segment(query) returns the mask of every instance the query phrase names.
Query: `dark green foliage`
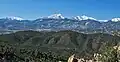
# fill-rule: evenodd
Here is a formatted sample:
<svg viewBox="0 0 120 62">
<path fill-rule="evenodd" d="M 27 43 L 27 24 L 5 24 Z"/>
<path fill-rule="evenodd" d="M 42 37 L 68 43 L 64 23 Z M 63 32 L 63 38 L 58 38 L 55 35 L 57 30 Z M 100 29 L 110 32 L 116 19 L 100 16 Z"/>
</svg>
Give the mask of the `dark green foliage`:
<svg viewBox="0 0 120 62">
<path fill-rule="evenodd" d="M 64 61 L 66 62 L 69 56 L 71 56 L 73 54 L 77 54 L 81 57 L 85 57 L 86 56 L 91 57 L 92 54 L 97 52 L 101 51 L 101 48 L 105 45 L 116 45 L 114 44 L 119 43 L 120 37 L 116 36 L 111 36 L 113 35 L 99 33 L 95 34 L 84 34 L 76 32 L 71 31 L 67 30 L 69 31 L 50 32 L 45 32 L 29 31 L 22 31 L 10 34 L 0 35 L 0 43 L 1 47 L 0 48 L 2 48 L 5 50 L 0 50 L 2 54 L 7 50 L 4 49 L 11 49 L 15 51 L 11 53 L 14 54 L 14 55 L 12 59 L 13 60 L 17 62 L 19 61 L 22 62 L 34 61 L 37 62 L 53 62 Z"/>
<path fill-rule="evenodd" d="M 46 52 L 42 52 L 37 49 L 31 49 L 23 48 L 17 49 L 19 48 L 12 46 L 14 45 L 10 45 L 6 43 L 4 43 L 0 45 L 0 62 L 5 61 L 9 62 L 7 61 L 14 62 L 19 62 L 17 61 L 24 62 L 34 61 L 37 62 L 49 62 L 47 61 L 51 62 L 64 61 L 66 62 L 68 57 L 66 59 L 65 57 L 67 56 L 61 56 L 55 53 L 53 53 L 50 51 Z M 6 59 L 1 59 L 4 58 Z"/>
</svg>

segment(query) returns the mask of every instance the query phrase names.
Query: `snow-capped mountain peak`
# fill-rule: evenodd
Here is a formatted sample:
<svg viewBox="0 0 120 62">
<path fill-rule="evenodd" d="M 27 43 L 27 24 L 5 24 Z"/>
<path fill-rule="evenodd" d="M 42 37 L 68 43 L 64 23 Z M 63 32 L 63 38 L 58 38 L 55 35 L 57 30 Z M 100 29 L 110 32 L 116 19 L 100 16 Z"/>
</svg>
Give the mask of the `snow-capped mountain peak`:
<svg viewBox="0 0 120 62">
<path fill-rule="evenodd" d="M 93 20 L 97 20 L 95 18 L 83 15 L 84 16 L 77 16 L 73 18 L 76 20 L 89 20 L 87 19 Z"/>
<path fill-rule="evenodd" d="M 63 19 L 65 18 L 61 15 L 63 14 L 55 14 L 48 16 L 48 18 L 59 19 Z"/>
<path fill-rule="evenodd" d="M 16 20 L 24 20 L 24 19 L 19 17 L 9 16 L 10 17 L 5 17 L 5 19 Z"/>
<path fill-rule="evenodd" d="M 86 20 L 90 19 L 93 20 L 97 20 L 95 18 L 83 15 L 82 17 L 81 15 L 82 20 Z"/>
<path fill-rule="evenodd" d="M 80 16 L 77 16 L 72 19 L 78 20 L 82 20 Z"/>
<path fill-rule="evenodd" d="M 116 22 L 120 21 L 120 18 L 114 18 L 110 21 Z"/>
</svg>

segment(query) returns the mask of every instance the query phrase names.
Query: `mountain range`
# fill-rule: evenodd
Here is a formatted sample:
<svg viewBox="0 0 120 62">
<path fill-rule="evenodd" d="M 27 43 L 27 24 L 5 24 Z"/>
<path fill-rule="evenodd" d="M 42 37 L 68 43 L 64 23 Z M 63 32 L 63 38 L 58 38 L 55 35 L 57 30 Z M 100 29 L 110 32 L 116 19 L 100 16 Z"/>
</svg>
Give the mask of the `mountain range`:
<svg viewBox="0 0 120 62">
<path fill-rule="evenodd" d="M 70 18 L 65 18 L 67 17 L 62 16 L 62 14 L 55 14 L 51 15 L 47 17 L 41 17 L 37 19 L 33 20 L 27 20 L 17 17 L 9 17 L 1 18 L 0 21 L 0 30 L 39 30 L 37 31 L 45 30 L 49 31 L 53 30 L 57 31 L 55 30 L 72 30 L 76 31 L 89 32 L 103 32 L 110 33 L 112 31 L 120 30 L 120 18 L 114 18 L 110 20 L 98 20 L 92 17 L 87 16 L 83 15 L 84 16 L 78 16 Z"/>
</svg>

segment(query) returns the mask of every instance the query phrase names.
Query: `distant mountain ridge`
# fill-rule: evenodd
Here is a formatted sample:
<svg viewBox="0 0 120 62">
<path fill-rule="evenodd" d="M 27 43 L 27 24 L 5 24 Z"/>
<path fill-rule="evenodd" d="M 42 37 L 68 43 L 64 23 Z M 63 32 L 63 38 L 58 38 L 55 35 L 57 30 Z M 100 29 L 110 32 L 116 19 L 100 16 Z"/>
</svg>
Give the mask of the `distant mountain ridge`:
<svg viewBox="0 0 120 62">
<path fill-rule="evenodd" d="M 15 20 L 24 20 L 24 19 L 19 17 L 9 16 L 10 17 L 1 18 L 4 19 Z"/>
<path fill-rule="evenodd" d="M 63 14 L 54 14 L 52 15 L 51 15 L 47 17 L 42 17 L 35 20 L 27 20 L 17 17 L 13 17 L 1 18 L 0 21 L 0 26 L 1 30 L 40 30 L 44 29 L 53 30 L 72 30 L 76 31 L 76 30 L 78 31 L 83 30 L 85 33 L 85 31 L 88 32 L 94 31 L 105 32 L 110 32 L 116 30 L 114 31 L 119 30 L 120 30 L 120 18 L 114 18 L 110 20 L 106 21 L 108 20 L 101 20 L 104 22 L 102 22 L 99 20 L 95 19 L 95 18 L 83 15 L 84 16 L 79 16 L 71 18 L 67 18 L 63 16 L 61 15 Z"/>
</svg>

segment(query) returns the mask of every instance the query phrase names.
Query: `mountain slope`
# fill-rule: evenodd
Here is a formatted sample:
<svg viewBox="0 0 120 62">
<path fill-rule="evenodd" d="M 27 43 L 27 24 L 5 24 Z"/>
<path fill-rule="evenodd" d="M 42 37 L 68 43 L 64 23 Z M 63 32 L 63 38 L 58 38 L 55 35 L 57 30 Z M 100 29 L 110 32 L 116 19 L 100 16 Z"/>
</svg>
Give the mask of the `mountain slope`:
<svg viewBox="0 0 120 62">
<path fill-rule="evenodd" d="M 62 52 L 63 51 L 64 51 L 63 54 L 67 54 L 68 53 L 64 53 L 68 51 L 69 52 L 68 55 L 72 50 L 75 53 L 83 54 L 84 52 L 84 55 L 90 54 L 89 55 L 95 52 L 97 52 L 103 47 L 101 46 L 108 45 L 114 45 L 120 42 L 119 39 L 120 41 L 120 37 L 114 36 L 107 34 L 98 33 L 96 34 L 84 34 L 72 31 L 67 31 L 51 32 L 44 32 L 28 31 L 20 31 L 22 32 L 18 32 L 13 34 L 2 35 L 0 36 L 0 40 L 3 41 L 7 42 L 11 44 L 18 44 L 19 42 L 19 47 L 23 47 L 27 48 L 34 47 L 34 48 L 39 47 L 40 50 L 45 52 L 46 51 L 50 50 L 50 51 L 58 53 L 56 52 L 61 52 L 57 54 L 61 54 Z"/>
</svg>

